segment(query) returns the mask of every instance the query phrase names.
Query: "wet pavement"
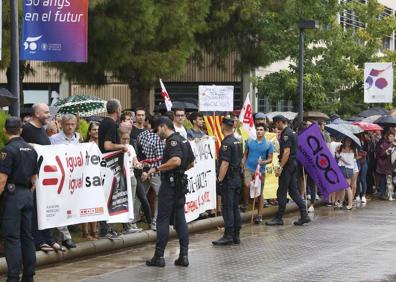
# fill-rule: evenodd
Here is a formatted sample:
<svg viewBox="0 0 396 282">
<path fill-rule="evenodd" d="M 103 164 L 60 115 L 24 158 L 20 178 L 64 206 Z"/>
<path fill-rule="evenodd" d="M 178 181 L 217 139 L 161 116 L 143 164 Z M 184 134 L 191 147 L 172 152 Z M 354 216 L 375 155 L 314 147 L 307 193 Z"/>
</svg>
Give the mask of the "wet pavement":
<svg viewBox="0 0 396 282">
<path fill-rule="evenodd" d="M 213 247 L 210 243 L 221 235 L 220 230 L 191 235 L 190 268 L 174 267 L 173 262 L 178 253 L 178 243 L 176 239 L 169 243 L 165 255 L 167 264 L 165 268 L 151 268 L 144 265 L 145 260 L 151 257 L 154 250 L 153 245 L 138 247 L 120 252 L 99 256 L 39 269 L 36 276 L 36 281 L 86 281 L 206 281 L 362 281 L 396 281 L 396 202 L 380 201 L 371 201 L 366 206 L 357 208 L 352 211 L 334 210 L 325 206 L 316 210 L 313 222 L 303 227 L 292 226 L 292 222 L 298 218 L 298 214 L 291 214 L 286 217 L 284 226 L 275 227 L 244 225 L 241 245 L 225 247 Z"/>
</svg>

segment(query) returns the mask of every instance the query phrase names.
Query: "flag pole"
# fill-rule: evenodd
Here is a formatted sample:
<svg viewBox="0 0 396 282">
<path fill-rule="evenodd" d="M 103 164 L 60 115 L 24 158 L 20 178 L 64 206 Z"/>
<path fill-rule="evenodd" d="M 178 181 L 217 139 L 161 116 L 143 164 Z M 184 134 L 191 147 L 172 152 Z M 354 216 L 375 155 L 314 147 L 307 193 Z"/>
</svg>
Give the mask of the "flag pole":
<svg viewBox="0 0 396 282">
<path fill-rule="evenodd" d="M 303 170 L 303 179 L 304 193 L 305 201 L 306 211 L 308 210 L 307 203 L 307 188 L 306 177 L 305 170 L 304 166 L 302 166 Z"/>
</svg>

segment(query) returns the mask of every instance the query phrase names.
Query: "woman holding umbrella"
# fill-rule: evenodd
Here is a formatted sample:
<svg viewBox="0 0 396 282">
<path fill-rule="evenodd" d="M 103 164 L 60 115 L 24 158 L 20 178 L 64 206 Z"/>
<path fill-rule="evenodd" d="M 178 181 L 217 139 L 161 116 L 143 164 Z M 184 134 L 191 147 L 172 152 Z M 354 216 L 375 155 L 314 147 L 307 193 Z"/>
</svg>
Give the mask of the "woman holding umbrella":
<svg viewBox="0 0 396 282">
<path fill-rule="evenodd" d="M 336 159 L 338 160 L 338 164 L 341 170 L 349 185 L 350 186 L 346 189 L 348 198 L 348 205 L 344 209 L 348 210 L 352 210 L 353 206 L 353 197 L 351 185 L 351 181 L 353 176 L 356 159 L 356 151 L 353 145 L 352 141 L 349 137 L 345 137 L 342 142 L 342 144 L 339 149 L 336 153 Z M 345 197 L 345 190 L 341 190 L 336 197 L 336 207 L 341 207 Z"/>
</svg>

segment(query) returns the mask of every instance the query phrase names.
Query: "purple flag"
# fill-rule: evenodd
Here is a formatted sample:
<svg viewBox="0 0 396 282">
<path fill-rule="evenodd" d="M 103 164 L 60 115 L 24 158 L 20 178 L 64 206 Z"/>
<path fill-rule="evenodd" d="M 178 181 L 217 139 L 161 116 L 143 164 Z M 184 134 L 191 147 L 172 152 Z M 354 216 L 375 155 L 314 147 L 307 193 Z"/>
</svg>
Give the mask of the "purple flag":
<svg viewBox="0 0 396 282">
<path fill-rule="evenodd" d="M 297 159 L 304 167 L 307 173 L 311 176 L 313 180 L 325 197 L 327 197 L 330 193 L 345 189 L 349 186 L 338 165 L 328 148 L 317 124 L 314 124 L 300 134 L 298 136 L 298 142 Z"/>
</svg>

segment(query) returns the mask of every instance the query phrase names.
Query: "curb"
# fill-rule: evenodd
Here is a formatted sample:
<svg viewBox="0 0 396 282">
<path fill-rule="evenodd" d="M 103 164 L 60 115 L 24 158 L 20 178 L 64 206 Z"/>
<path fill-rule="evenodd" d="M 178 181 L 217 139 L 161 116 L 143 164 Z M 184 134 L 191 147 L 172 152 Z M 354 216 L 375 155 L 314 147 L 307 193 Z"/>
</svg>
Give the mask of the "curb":
<svg viewBox="0 0 396 282">
<path fill-rule="evenodd" d="M 95 241 L 88 241 L 79 243 L 77 248 L 69 250 L 63 253 L 52 252 L 47 254 L 38 250 L 36 253 L 36 266 L 41 266 L 58 263 L 65 261 L 108 252 L 156 241 L 156 231 L 148 230 L 133 234 L 122 235 L 120 240 L 116 240 L 112 241 L 108 239 L 102 239 Z M 224 225 L 223 218 L 219 215 L 218 217 L 210 218 L 189 223 L 188 226 L 189 233 L 193 233 L 221 227 Z M 263 212 L 263 217 L 266 218 L 274 216 L 277 210 L 277 206 L 273 207 L 265 208 Z M 3 274 L 7 272 L 7 266 L 5 258 L 3 256 L 0 260 L 0 274 Z M 252 215 L 252 211 L 241 213 L 242 222 L 249 222 Z M 286 214 L 298 210 L 297 206 L 294 203 L 286 207 Z M 173 229 L 170 233 L 170 237 L 176 237 L 176 233 Z"/>
</svg>

